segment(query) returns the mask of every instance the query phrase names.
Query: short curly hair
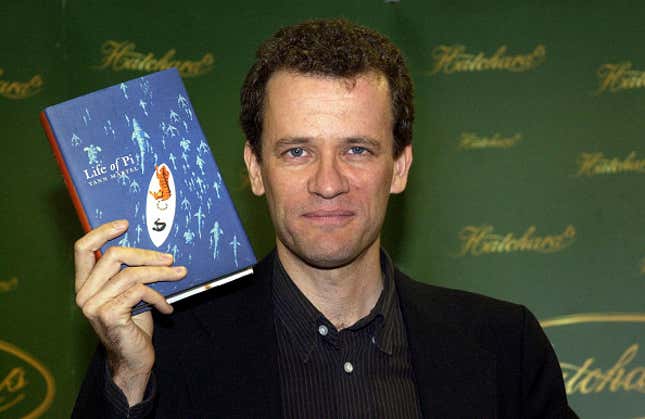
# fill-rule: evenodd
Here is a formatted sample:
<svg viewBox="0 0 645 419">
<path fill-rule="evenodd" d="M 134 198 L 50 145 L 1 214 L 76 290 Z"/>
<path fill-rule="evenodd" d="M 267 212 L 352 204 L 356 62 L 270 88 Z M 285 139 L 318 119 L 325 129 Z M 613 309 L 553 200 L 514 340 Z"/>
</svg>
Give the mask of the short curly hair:
<svg viewBox="0 0 645 419">
<path fill-rule="evenodd" d="M 257 158 L 261 158 L 261 142 L 263 122 L 263 114 L 266 86 L 273 73 L 281 70 L 294 71 L 298 73 L 343 78 L 352 78 L 370 71 L 381 73 L 386 77 L 390 89 L 393 118 L 393 153 L 396 158 L 412 140 L 412 128 L 414 117 L 413 94 L 413 84 L 401 52 L 389 39 L 375 31 L 342 19 L 312 20 L 282 28 L 260 46 L 256 54 L 256 60 L 248 72 L 241 90 L 240 98 L 241 104 L 240 123 L 245 136 Z"/>
</svg>

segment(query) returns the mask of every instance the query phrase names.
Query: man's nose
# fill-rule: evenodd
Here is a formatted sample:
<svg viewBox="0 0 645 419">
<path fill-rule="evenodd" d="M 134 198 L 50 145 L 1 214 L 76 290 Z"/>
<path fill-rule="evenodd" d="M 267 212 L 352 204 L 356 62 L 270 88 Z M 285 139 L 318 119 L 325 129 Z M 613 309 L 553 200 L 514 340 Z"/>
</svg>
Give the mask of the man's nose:
<svg viewBox="0 0 645 419">
<path fill-rule="evenodd" d="M 338 161 L 338 157 L 327 155 L 321 157 L 317 162 L 314 172 L 308 183 L 308 188 L 309 192 L 326 199 L 331 199 L 349 191 L 349 183 L 342 166 L 342 162 Z"/>
</svg>

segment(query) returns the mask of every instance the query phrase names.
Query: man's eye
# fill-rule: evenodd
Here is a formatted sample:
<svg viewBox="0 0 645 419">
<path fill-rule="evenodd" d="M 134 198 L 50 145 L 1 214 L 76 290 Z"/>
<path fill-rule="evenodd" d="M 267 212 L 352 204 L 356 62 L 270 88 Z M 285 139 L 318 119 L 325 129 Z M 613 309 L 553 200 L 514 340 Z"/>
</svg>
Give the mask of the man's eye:
<svg viewBox="0 0 645 419">
<path fill-rule="evenodd" d="M 305 152 L 303 148 L 297 147 L 295 147 L 288 150 L 287 150 L 286 154 L 290 157 L 299 157 L 303 156 Z"/>
<path fill-rule="evenodd" d="M 368 150 L 364 147 L 360 146 L 354 146 L 350 148 L 349 151 L 351 154 L 358 155 L 367 153 Z"/>
</svg>

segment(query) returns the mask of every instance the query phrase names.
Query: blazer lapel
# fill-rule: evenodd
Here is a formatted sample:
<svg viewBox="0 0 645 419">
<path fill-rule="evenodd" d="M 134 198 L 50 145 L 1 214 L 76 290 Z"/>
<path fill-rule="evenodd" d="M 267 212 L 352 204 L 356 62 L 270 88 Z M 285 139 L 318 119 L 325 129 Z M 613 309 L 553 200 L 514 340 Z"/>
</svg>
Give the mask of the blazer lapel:
<svg viewBox="0 0 645 419">
<path fill-rule="evenodd" d="M 201 354 L 182 361 L 191 364 L 196 376 L 192 383 L 191 393 L 195 408 L 211 409 L 223 417 L 281 417 L 282 413 L 277 358 L 277 342 L 274 325 L 271 281 L 272 269 L 272 253 L 256 266 L 254 274 L 212 292 L 221 292 L 223 296 L 215 298 L 195 310 L 196 316 L 208 333 L 208 337 L 202 344 L 195 342 L 199 349 L 190 351 Z"/>
<path fill-rule="evenodd" d="M 460 326 L 450 314 L 451 310 L 459 310 L 458 300 L 447 307 L 445 299 L 437 298 L 436 288 L 414 282 L 397 271 L 395 277 L 409 344 L 422 411 L 425 417 L 450 418 L 455 417 L 496 418 L 496 378 L 495 373 L 496 363 L 494 354 L 484 349 L 463 333 Z"/>
</svg>

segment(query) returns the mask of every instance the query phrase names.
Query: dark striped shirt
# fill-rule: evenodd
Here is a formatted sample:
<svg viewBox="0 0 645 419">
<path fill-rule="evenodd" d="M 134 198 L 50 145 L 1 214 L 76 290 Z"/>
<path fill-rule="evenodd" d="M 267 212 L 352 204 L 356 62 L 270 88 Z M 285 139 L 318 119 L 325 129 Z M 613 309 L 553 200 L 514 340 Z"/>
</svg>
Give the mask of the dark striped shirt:
<svg viewBox="0 0 645 419">
<path fill-rule="evenodd" d="M 352 326 L 339 331 L 313 306 L 292 281 L 275 255 L 273 278 L 273 294 L 279 354 L 278 358 L 283 411 L 286 418 L 420 418 L 421 414 L 403 320 L 393 278 L 393 266 L 386 252 L 381 252 L 381 264 L 383 275 L 383 290 L 377 303 L 370 313 Z"/>
</svg>

